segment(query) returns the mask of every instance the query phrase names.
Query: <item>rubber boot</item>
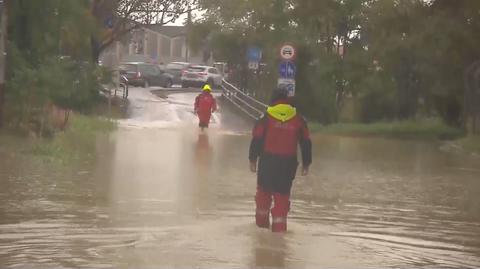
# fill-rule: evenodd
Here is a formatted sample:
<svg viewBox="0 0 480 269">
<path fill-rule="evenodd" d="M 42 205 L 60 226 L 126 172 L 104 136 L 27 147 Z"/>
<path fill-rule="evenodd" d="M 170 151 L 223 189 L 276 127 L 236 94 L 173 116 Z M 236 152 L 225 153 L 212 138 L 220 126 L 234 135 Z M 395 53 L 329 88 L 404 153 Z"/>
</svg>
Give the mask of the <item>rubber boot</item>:
<svg viewBox="0 0 480 269">
<path fill-rule="evenodd" d="M 266 229 L 270 228 L 270 226 L 269 211 L 265 211 L 267 212 L 265 213 L 257 209 L 256 214 L 256 225 L 260 228 L 266 228 Z"/>
<path fill-rule="evenodd" d="M 272 194 L 264 191 L 259 187 L 257 187 L 257 191 L 255 199 L 256 201 L 256 225 L 261 228 L 267 228 L 267 230 L 270 226 L 270 211 L 272 199 Z"/>
<path fill-rule="evenodd" d="M 287 216 L 290 209 L 290 206 L 289 195 L 275 193 L 273 194 L 274 202 L 274 207 L 272 210 L 272 232 L 286 232 L 287 230 Z"/>
<path fill-rule="evenodd" d="M 272 220 L 272 232 L 281 233 L 286 232 L 287 230 L 287 218 L 285 217 L 273 217 Z"/>
</svg>

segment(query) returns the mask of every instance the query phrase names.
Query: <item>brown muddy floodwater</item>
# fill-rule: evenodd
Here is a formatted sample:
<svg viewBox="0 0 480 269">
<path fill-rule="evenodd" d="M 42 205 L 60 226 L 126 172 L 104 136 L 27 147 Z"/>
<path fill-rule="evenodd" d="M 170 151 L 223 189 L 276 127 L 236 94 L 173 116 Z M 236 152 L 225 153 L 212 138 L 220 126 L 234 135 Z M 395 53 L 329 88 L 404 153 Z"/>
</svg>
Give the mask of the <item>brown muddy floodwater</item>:
<svg viewBox="0 0 480 269">
<path fill-rule="evenodd" d="M 99 138 L 96 162 L 65 167 L 30 159 L 23 155 L 13 155 L 0 144 L 0 268 L 327 268 L 480 268 L 480 158 L 457 152 L 437 142 L 314 136 L 314 161 L 310 177 L 297 177 L 294 185 L 288 234 L 280 235 L 257 229 L 254 224 L 254 206 L 255 176 L 248 171 L 247 151 L 249 143 L 248 124 L 225 109 L 215 116 L 213 125 L 206 135 L 199 135 L 190 109 L 194 94 L 174 94 L 167 100 L 159 100 L 143 89 L 132 89 L 132 117 L 120 123 L 119 130 L 106 137 Z"/>
</svg>

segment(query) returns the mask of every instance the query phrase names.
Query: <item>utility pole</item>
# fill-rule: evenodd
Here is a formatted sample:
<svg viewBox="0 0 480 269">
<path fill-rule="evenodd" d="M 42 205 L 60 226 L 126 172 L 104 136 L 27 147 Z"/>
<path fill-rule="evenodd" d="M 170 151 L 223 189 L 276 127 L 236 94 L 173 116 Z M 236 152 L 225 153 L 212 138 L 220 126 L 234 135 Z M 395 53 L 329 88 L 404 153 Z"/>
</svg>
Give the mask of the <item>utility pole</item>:
<svg viewBox="0 0 480 269">
<path fill-rule="evenodd" d="M 7 33 L 8 11 L 7 13 L 8 7 L 8 3 L 7 5 L 8 0 L 0 0 L 0 128 L 4 127 L 3 126 L 4 115 L 3 114 L 4 110 L 5 96 L 5 83 L 6 61 L 6 49 Z"/>
</svg>

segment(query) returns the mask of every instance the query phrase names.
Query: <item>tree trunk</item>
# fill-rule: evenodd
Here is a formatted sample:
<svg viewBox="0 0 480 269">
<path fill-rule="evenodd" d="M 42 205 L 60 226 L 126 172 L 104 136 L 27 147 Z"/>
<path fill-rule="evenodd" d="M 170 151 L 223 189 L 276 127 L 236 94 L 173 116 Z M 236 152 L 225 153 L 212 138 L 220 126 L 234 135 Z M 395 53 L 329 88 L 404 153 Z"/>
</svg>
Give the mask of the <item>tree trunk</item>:
<svg viewBox="0 0 480 269">
<path fill-rule="evenodd" d="M 91 45 L 91 51 L 92 59 L 92 63 L 97 64 L 99 63 L 100 53 L 100 47 L 98 41 L 92 36 L 90 41 Z"/>
<path fill-rule="evenodd" d="M 5 83 L 6 61 L 6 51 L 7 29 L 7 14 L 8 0 L 4 0 L 1 7 L 0 22 L 0 80 L 0 128 L 4 127 L 3 126 L 4 116 L 4 111 L 5 97 L 4 99 L 5 93 Z"/>
<path fill-rule="evenodd" d="M 330 20 L 327 20 L 326 26 L 327 38 L 327 52 L 329 55 L 332 54 L 333 48 L 333 39 L 331 35 Z"/>
</svg>

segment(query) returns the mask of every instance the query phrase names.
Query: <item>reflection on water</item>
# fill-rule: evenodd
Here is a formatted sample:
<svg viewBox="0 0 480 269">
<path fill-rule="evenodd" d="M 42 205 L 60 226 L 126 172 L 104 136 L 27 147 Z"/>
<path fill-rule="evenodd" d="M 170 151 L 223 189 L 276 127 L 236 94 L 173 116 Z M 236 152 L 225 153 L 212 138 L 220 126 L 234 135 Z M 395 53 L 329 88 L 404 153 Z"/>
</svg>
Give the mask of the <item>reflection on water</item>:
<svg viewBox="0 0 480 269">
<path fill-rule="evenodd" d="M 285 268 L 287 264 L 286 263 L 287 256 L 290 252 L 286 237 L 283 235 L 278 235 L 269 233 L 262 231 L 258 231 L 252 242 L 252 248 L 254 251 L 253 255 L 254 257 L 254 267 L 269 268 Z"/>
<path fill-rule="evenodd" d="M 286 235 L 277 235 L 256 228 L 253 222 L 255 176 L 248 172 L 247 152 L 249 143 L 249 136 L 231 134 L 213 129 L 206 134 L 199 134 L 195 127 L 182 129 L 123 129 L 98 143 L 98 158 L 95 163 L 64 168 L 2 153 L 0 165 L 0 266 L 31 265 L 96 268 L 157 266 L 172 267 L 266 268 L 371 267 L 402 267 L 439 266 L 455 268 L 480 266 L 480 173 L 477 159 L 443 151 L 438 143 L 357 138 L 314 137 L 314 162 L 311 176 L 295 180 L 289 231 Z"/>
<path fill-rule="evenodd" d="M 198 139 L 195 145 L 195 164 L 197 164 L 199 168 L 199 173 L 205 173 L 204 169 L 208 169 L 211 162 L 212 157 L 212 148 L 209 142 L 209 138 L 207 133 L 201 133 L 198 135 Z"/>
</svg>

